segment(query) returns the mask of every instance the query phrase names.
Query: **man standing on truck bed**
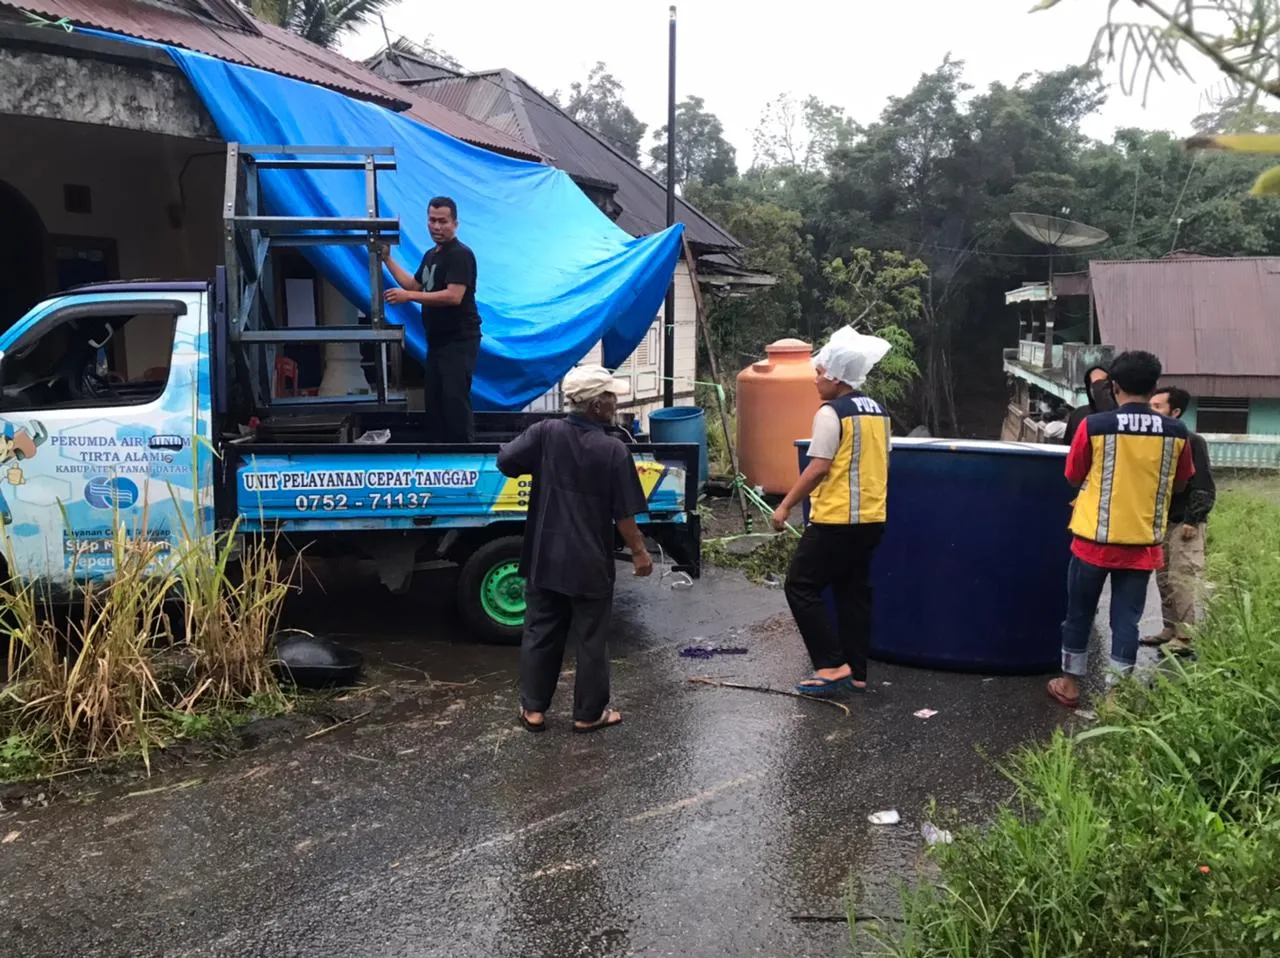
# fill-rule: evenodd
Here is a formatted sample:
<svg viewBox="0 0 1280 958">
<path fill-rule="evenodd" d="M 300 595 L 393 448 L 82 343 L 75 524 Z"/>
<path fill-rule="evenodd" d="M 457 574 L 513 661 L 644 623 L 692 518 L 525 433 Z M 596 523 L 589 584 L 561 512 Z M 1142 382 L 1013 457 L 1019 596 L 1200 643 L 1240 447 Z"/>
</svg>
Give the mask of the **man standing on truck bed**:
<svg viewBox="0 0 1280 958">
<path fill-rule="evenodd" d="M 571 638 L 578 644 L 574 702 L 574 732 L 591 732 L 618 724 L 623 716 L 609 707 L 610 677 L 607 638 L 615 581 L 615 527 L 630 550 L 636 576 L 649 576 L 653 566 L 635 518 L 649 507 L 633 459 L 623 442 L 605 431 L 615 417 L 617 398 L 629 388 L 601 366 L 586 366 L 573 369 L 563 380 L 562 389 L 570 409 L 568 418 L 540 420 L 499 451 L 496 464 L 507 477 L 531 476 L 533 483 L 525 529 L 520 574 L 526 578 L 526 607 L 520 669 L 520 723 L 531 732 L 545 731 L 547 712 L 559 679 L 567 640 Z"/>
<path fill-rule="evenodd" d="M 383 259 L 400 288 L 386 290 L 385 299 L 389 304 L 421 303 L 427 347 L 424 387 L 428 442 L 467 443 L 475 441 L 471 399 L 472 382 L 481 340 L 481 322 L 476 303 L 477 262 L 472 249 L 456 238 L 458 223 L 456 202 L 448 197 L 436 196 L 428 204 L 428 229 L 436 245 L 426 253 L 416 273 L 411 275 L 391 258 L 389 247 L 383 247 Z"/>
</svg>

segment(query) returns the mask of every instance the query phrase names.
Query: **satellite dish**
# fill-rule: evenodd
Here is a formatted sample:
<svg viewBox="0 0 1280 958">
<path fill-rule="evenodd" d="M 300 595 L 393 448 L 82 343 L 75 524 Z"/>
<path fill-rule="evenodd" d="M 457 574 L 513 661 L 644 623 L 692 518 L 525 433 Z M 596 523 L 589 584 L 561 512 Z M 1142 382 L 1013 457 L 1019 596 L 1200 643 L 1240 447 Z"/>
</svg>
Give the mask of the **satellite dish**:
<svg viewBox="0 0 1280 958">
<path fill-rule="evenodd" d="M 1034 213 L 1017 212 L 1009 214 L 1012 222 L 1025 234 L 1047 245 L 1067 249 L 1083 248 L 1093 246 L 1105 241 L 1109 238 L 1109 234 L 1102 230 L 1082 223 L 1056 216 Z"/>
</svg>

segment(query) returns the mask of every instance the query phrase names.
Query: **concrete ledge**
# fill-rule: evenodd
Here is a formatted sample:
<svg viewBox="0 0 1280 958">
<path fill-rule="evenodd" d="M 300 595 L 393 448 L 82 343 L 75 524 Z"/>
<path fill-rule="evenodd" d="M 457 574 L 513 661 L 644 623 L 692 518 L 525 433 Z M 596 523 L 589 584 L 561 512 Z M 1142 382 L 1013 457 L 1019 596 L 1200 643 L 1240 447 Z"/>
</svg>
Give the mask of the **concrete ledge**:
<svg viewBox="0 0 1280 958">
<path fill-rule="evenodd" d="M 184 75 L 164 52 L 138 46 L 138 56 L 121 56 L 121 44 L 84 37 L 51 40 L 46 29 L 0 27 L 0 114 L 58 120 L 194 139 L 222 141 L 215 124 Z"/>
</svg>

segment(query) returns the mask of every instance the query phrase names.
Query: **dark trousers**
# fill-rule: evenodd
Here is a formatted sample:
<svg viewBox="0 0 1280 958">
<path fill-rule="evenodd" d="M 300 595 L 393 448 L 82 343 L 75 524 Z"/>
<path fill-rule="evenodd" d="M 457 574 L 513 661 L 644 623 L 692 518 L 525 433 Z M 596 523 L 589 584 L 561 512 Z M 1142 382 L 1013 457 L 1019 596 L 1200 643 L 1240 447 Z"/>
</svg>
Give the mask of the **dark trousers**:
<svg viewBox="0 0 1280 958">
<path fill-rule="evenodd" d="M 544 712 L 549 709 L 560 676 L 567 642 L 572 639 L 577 645 L 577 659 L 573 715 L 576 721 L 594 722 L 600 719 L 609 701 L 610 689 L 610 669 L 606 641 L 612 606 L 612 596 L 601 598 L 573 598 L 560 593 L 527 585 L 526 590 L 526 609 L 521 654 L 520 675 L 522 707 L 528 711 Z"/>
<path fill-rule="evenodd" d="M 424 395 L 427 441 L 443 443 L 468 443 L 476 441 L 471 400 L 472 381 L 481 341 L 478 335 L 467 335 L 460 338 L 429 341 L 424 374 Z"/>
<path fill-rule="evenodd" d="M 883 524 L 824 525 L 810 524 L 806 529 L 793 557 L 786 579 L 785 590 L 786 597 L 815 669 L 833 669 L 848 664 L 856 681 L 866 681 L 872 622 L 872 591 L 870 576 L 872 556 L 883 535 Z M 837 623 L 833 628 L 823 599 L 823 591 L 829 587 L 833 589 Z"/>
<path fill-rule="evenodd" d="M 1062 666 L 1063 672 L 1080 678 L 1087 674 L 1089 642 L 1104 585 L 1110 579 L 1112 589 L 1110 609 L 1111 640 L 1110 663 L 1114 674 L 1127 674 L 1134 669 L 1139 646 L 1141 618 L 1145 609 L 1151 572 L 1143 570 L 1107 569 L 1095 566 L 1073 555 L 1068 568 L 1068 608 L 1063 627 Z"/>
</svg>

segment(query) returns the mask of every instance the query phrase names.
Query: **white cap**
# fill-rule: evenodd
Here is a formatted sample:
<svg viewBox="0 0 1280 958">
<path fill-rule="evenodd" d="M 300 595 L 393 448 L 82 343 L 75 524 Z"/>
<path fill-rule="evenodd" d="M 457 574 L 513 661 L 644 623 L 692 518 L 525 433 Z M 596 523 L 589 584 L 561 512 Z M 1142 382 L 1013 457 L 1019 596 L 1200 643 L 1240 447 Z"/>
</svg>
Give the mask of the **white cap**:
<svg viewBox="0 0 1280 958">
<path fill-rule="evenodd" d="M 567 374 L 562 383 L 563 394 L 570 402 L 581 403 L 588 402 L 606 393 L 622 396 L 629 394 L 630 388 L 626 381 L 614 378 L 613 374 L 602 366 L 597 365 L 577 366 Z"/>
<path fill-rule="evenodd" d="M 850 326 L 845 326 L 835 332 L 829 341 L 812 359 L 813 365 L 820 370 L 825 379 L 842 382 L 854 388 L 860 387 L 876 364 L 890 351 L 892 345 L 882 338 L 858 333 Z"/>
</svg>

